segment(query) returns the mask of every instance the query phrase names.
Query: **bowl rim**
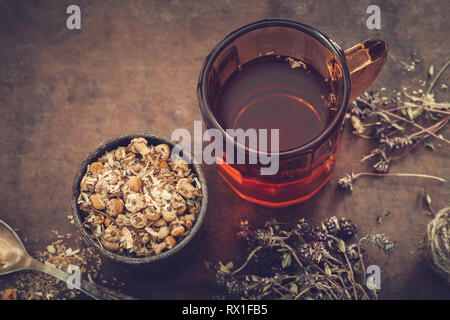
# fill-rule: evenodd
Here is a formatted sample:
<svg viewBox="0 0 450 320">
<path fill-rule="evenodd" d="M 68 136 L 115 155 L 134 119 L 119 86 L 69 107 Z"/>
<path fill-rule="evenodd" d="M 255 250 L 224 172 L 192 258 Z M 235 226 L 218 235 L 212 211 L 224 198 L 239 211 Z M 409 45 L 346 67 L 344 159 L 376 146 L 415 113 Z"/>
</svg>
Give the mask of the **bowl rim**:
<svg viewBox="0 0 450 320">
<path fill-rule="evenodd" d="M 156 140 L 160 143 L 165 143 L 169 145 L 171 150 L 176 144 L 166 137 L 148 132 L 135 132 L 122 134 L 114 138 L 109 138 L 101 143 L 91 152 L 85 157 L 75 175 L 72 188 L 72 196 L 71 200 L 72 214 L 75 224 L 85 242 L 90 246 L 95 248 L 101 253 L 111 259 L 119 262 L 136 265 L 163 261 L 175 255 L 185 248 L 198 232 L 203 223 L 206 213 L 208 199 L 208 195 L 205 176 L 202 167 L 193 161 L 189 165 L 196 173 L 201 186 L 202 200 L 199 212 L 190 233 L 172 248 L 157 255 L 151 255 L 139 257 L 134 257 L 118 254 L 101 247 L 98 242 L 93 239 L 82 225 L 82 220 L 81 211 L 78 206 L 77 202 L 80 191 L 80 183 L 87 170 L 87 166 L 99 157 L 103 155 L 105 151 L 110 151 L 120 146 L 127 146 L 133 138 L 144 137 L 149 143 Z M 189 160 L 193 159 L 192 155 L 184 155 Z"/>
</svg>

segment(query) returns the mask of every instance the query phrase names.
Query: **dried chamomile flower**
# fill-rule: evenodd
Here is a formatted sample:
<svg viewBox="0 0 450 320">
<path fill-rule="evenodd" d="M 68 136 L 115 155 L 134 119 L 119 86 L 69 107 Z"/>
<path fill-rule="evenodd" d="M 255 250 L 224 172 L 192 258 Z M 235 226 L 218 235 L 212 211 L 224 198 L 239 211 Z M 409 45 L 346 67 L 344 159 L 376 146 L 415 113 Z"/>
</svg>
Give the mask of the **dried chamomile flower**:
<svg viewBox="0 0 450 320">
<path fill-rule="evenodd" d="M 138 229 L 145 228 L 147 225 L 147 219 L 145 215 L 139 212 L 138 213 L 132 214 L 130 217 L 130 222 L 131 226 Z"/>
<path fill-rule="evenodd" d="M 109 216 L 116 217 L 120 214 L 121 214 L 124 208 L 124 204 L 123 203 L 120 199 L 114 198 L 110 200 L 109 200 L 106 205 L 106 212 Z"/>
<path fill-rule="evenodd" d="M 177 217 L 177 213 L 176 209 L 172 206 L 168 204 L 162 210 L 162 216 L 165 221 L 169 222 L 175 220 Z"/>
<path fill-rule="evenodd" d="M 198 190 L 185 178 L 184 178 L 180 180 L 179 181 L 176 186 L 177 192 L 183 196 L 188 199 L 190 199 L 198 195 Z"/>
<path fill-rule="evenodd" d="M 138 212 L 139 211 L 144 208 L 146 204 L 143 196 L 137 193 L 131 193 L 127 195 L 125 202 L 125 206 L 128 211 L 132 213 Z"/>
<path fill-rule="evenodd" d="M 169 236 L 170 232 L 170 228 L 168 226 L 164 226 L 160 228 L 158 232 L 157 238 L 161 240 L 164 239 Z"/>
<path fill-rule="evenodd" d="M 167 247 L 167 243 L 165 242 L 157 243 L 153 242 L 151 246 L 151 247 L 157 256 L 157 254 L 158 254 Z"/>
<path fill-rule="evenodd" d="M 159 154 L 160 154 L 162 160 L 167 160 L 170 156 L 170 147 L 166 144 L 160 144 L 155 147 L 155 151 Z"/>
<path fill-rule="evenodd" d="M 105 203 L 102 198 L 100 194 L 96 193 L 97 194 L 92 195 L 90 199 L 90 201 L 93 207 L 98 210 L 102 210 L 105 209 Z"/>
<path fill-rule="evenodd" d="M 115 221 L 117 226 L 131 226 L 130 219 L 130 217 L 124 214 L 119 214 L 116 219 L 116 221 Z"/>
<path fill-rule="evenodd" d="M 170 200 L 173 207 L 176 211 L 177 215 L 183 214 L 186 210 L 186 202 L 182 196 L 178 194 L 176 194 L 172 196 Z"/>
<path fill-rule="evenodd" d="M 189 166 L 186 161 L 182 159 L 179 159 L 175 161 L 173 170 L 179 175 L 181 176 L 185 176 L 185 174 L 189 172 Z"/>
<path fill-rule="evenodd" d="M 175 246 L 176 242 L 175 238 L 172 236 L 167 236 L 165 239 L 166 244 L 169 249 L 173 248 Z"/>
<path fill-rule="evenodd" d="M 182 225 L 177 225 L 179 226 L 175 226 L 171 231 L 171 235 L 175 237 L 181 236 L 183 233 L 184 235 L 185 229 Z"/>
<path fill-rule="evenodd" d="M 156 221 L 160 219 L 161 215 L 161 214 L 152 207 L 149 207 L 144 210 L 144 213 L 148 220 L 152 221 Z"/>
<path fill-rule="evenodd" d="M 130 144 L 130 149 L 137 153 L 141 154 L 143 157 L 147 156 L 151 151 L 149 147 L 148 149 L 147 140 L 144 138 L 133 138 Z"/>
<path fill-rule="evenodd" d="M 117 242 L 120 240 L 121 230 L 116 226 L 111 225 L 111 226 L 105 229 L 102 235 L 102 238 L 107 241 L 112 242 Z"/>
<path fill-rule="evenodd" d="M 160 227 L 168 225 L 167 224 L 166 220 L 163 218 L 161 218 L 159 219 L 152 224 L 152 226 L 156 227 Z"/>
<path fill-rule="evenodd" d="M 113 251 L 117 251 L 121 248 L 120 247 L 118 242 L 111 242 L 106 240 L 102 240 L 102 244 L 105 249 L 109 250 L 115 252 Z"/>
<path fill-rule="evenodd" d="M 126 156 L 126 151 L 125 147 L 118 147 L 114 152 L 114 156 L 117 161 L 123 160 Z"/>
<path fill-rule="evenodd" d="M 101 171 L 104 167 L 102 163 L 98 162 L 96 162 L 92 163 L 89 167 L 89 171 L 94 174 L 95 174 L 99 171 Z"/>
<path fill-rule="evenodd" d="M 127 183 L 131 191 L 135 192 L 139 192 L 139 191 L 141 188 L 142 184 L 141 180 L 137 177 L 135 176 L 131 176 L 133 177 L 130 177 Z"/>
</svg>

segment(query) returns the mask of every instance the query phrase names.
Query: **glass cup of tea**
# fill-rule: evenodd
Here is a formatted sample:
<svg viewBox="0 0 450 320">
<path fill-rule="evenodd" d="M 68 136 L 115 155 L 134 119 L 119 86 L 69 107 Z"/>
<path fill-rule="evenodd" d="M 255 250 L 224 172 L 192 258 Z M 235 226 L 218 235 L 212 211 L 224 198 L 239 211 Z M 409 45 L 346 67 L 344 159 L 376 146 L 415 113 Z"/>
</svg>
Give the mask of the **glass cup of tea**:
<svg viewBox="0 0 450 320">
<path fill-rule="evenodd" d="M 211 52 L 206 59 L 201 70 L 197 91 L 201 113 L 207 128 L 220 130 L 225 147 L 220 154 L 215 154 L 219 173 L 232 189 L 242 198 L 265 206 L 280 207 L 292 205 L 307 200 L 320 190 L 330 179 L 335 163 L 341 141 L 344 118 L 349 103 L 365 91 L 377 76 L 387 58 L 387 47 L 384 41 L 376 39 L 367 40 L 344 51 L 332 40 L 314 28 L 297 22 L 277 19 L 268 19 L 249 24 L 234 31 L 224 38 Z M 250 145 L 251 134 L 239 140 L 229 130 L 245 132 L 277 129 L 278 134 L 270 137 L 265 145 Z M 260 161 L 264 156 L 278 159 L 278 170 L 273 174 L 261 174 L 262 168 L 267 167 L 267 162 Z M 248 161 L 236 161 L 239 156 Z M 272 148 L 272 142 L 278 143 Z"/>
</svg>

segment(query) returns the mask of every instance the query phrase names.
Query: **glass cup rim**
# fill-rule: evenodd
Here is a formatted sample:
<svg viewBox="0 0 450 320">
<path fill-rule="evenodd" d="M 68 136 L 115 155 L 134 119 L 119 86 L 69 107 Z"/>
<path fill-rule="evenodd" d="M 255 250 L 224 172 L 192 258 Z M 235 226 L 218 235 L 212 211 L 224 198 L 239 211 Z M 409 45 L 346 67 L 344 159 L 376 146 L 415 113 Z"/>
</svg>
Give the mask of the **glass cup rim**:
<svg viewBox="0 0 450 320">
<path fill-rule="evenodd" d="M 198 81 L 197 94 L 201 111 L 203 115 L 207 117 L 207 122 L 211 122 L 214 127 L 218 129 L 226 140 L 247 153 L 260 154 L 264 154 L 281 157 L 290 157 L 297 156 L 313 152 L 335 132 L 340 126 L 343 120 L 348 103 L 351 89 L 351 83 L 350 76 L 346 61 L 344 52 L 339 45 L 321 32 L 313 27 L 296 21 L 281 19 L 264 19 L 248 24 L 237 29 L 230 33 L 214 47 L 205 60 L 201 69 Z M 218 122 L 211 109 L 207 100 L 207 84 L 210 71 L 217 57 L 228 45 L 241 36 L 247 33 L 255 30 L 274 26 L 284 27 L 298 30 L 311 36 L 317 40 L 327 48 L 337 59 L 342 71 L 342 93 L 343 98 L 335 117 L 319 135 L 308 143 L 293 149 L 282 151 L 276 153 L 268 152 L 256 151 L 238 143 L 226 132 Z"/>
</svg>

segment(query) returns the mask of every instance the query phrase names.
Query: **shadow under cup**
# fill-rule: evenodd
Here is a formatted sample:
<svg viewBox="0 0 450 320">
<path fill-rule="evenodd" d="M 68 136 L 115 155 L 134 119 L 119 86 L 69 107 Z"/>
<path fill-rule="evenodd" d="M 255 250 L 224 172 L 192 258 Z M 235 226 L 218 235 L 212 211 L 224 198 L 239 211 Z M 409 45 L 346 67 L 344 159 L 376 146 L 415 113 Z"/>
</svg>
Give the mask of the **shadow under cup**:
<svg viewBox="0 0 450 320">
<path fill-rule="evenodd" d="M 344 116 L 350 93 L 351 81 L 343 50 L 332 41 L 314 28 L 293 21 L 279 20 L 264 20 L 243 27 L 233 32 L 214 48 L 205 61 L 199 78 L 198 95 L 200 107 L 206 127 L 221 130 L 224 144 L 233 145 L 234 153 L 233 157 L 227 156 L 225 147 L 222 155 L 216 154 L 216 158 L 221 158 L 223 163 L 217 163 L 219 172 L 232 189 L 243 198 L 262 205 L 277 207 L 287 206 L 307 200 L 323 187 L 331 177 L 340 143 Z M 242 153 L 249 157 L 258 158 L 262 153 L 241 144 L 233 137 L 226 133 L 227 128 L 218 119 L 223 107 L 221 97 L 228 79 L 248 62 L 269 55 L 296 58 L 311 67 L 324 79 L 329 91 L 329 114 L 327 123 L 317 136 L 305 144 L 270 154 L 270 157 L 279 157 L 279 171 L 273 175 L 261 175 L 261 168 L 269 166 L 258 161 L 256 164 L 236 164 L 236 155 Z M 273 108 L 280 107 L 274 104 Z"/>
</svg>

